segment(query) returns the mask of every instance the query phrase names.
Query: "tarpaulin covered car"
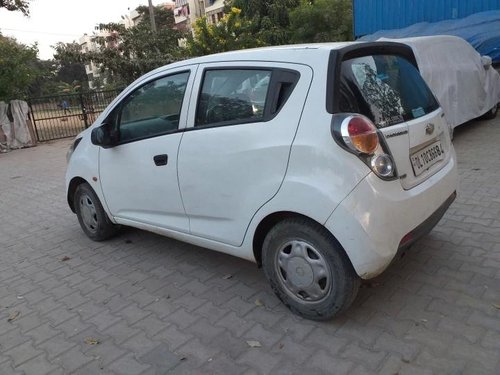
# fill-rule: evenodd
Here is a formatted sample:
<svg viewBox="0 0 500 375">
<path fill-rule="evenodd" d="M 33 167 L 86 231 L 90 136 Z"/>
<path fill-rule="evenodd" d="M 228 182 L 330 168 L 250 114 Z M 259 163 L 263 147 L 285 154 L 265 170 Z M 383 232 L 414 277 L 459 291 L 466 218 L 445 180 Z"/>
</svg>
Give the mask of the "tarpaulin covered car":
<svg viewBox="0 0 500 375">
<path fill-rule="evenodd" d="M 491 60 L 486 56 L 482 56 L 466 41 L 458 37 L 445 35 L 395 39 L 380 38 L 379 41 L 395 41 L 409 45 L 413 50 L 421 75 L 431 89 L 443 108 L 448 123 L 453 128 L 468 121 L 482 116 L 495 117 L 500 99 L 500 76 L 491 64 Z"/>
</svg>

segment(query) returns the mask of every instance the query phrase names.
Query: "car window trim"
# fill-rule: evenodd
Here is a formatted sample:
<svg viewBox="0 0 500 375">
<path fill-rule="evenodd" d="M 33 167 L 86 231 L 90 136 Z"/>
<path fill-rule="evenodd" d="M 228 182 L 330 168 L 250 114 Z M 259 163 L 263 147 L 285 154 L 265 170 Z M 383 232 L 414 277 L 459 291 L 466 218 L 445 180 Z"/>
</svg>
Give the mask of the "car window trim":
<svg viewBox="0 0 500 375">
<path fill-rule="evenodd" d="M 239 65 L 237 66 L 212 66 L 203 68 L 197 95 L 195 110 L 194 122 L 192 127 L 183 129 L 187 131 L 218 127 L 249 124 L 250 123 L 259 123 L 268 122 L 275 118 L 279 114 L 293 92 L 302 74 L 298 71 L 293 69 L 261 66 Z M 267 89 L 263 115 L 261 119 L 244 119 L 235 121 L 231 120 L 203 125 L 196 125 L 196 120 L 198 112 L 198 108 L 201 96 L 206 74 L 209 71 L 221 71 L 224 70 L 249 70 L 258 71 L 258 70 L 271 72 L 270 82 Z M 274 113 L 270 114 L 270 107 L 274 99 L 275 95 L 271 95 L 271 88 L 276 87 L 278 83 L 283 82 L 279 80 L 280 76 L 279 72 L 289 72 L 295 75 L 296 79 L 294 80 L 292 89 L 290 94 L 279 110 Z"/>
<path fill-rule="evenodd" d="M 333 114 L 341 112 L 339 106 L 340 96 L 341 65 L 343 61 L 354 58 L 375 55 L 395 55 L 405 59 L 419 71 L 418 65 L 413 51 L 411 47 L 405 44 L 396 42 L 370 42 L 351 45 L 337 50 L 332 50 L 329 57 L 327 74 L 326 108 L 328 113 Z"/>
<path fill-rule="evenodd" d="M 109 117 L 113 118 L 114 124 L 110 125 L 115 128 L 118 132 L 120 127 L 121 114 L 124 106 L 129 98 L 138 90 L 150 83 L 156 81 L 169 77 L 181 74 L 188 73 L 186 84 L 186 88 L 184 92 L 184 96 L 181 105 L 179 116 L 182 112 L 186 98 L 186 93 L 188 89 L 189 80 L 192 76 L 192 69 L 186 69 L 177 71 L 173 72 L 170 72 L 164 75 L 154 76 L 137 86 L 124 97 L 122 99 L 110 112 L 106 118 L 102 123 L 108 122 Z M 119 141 L 115 146 L 126 144 L 143 140 L 176 133 L 181 131 L 185 129 L 176 129 L 172 130 L 169 130 L 151 135 L 129 139 L 125 141 Z"/>
</svg>

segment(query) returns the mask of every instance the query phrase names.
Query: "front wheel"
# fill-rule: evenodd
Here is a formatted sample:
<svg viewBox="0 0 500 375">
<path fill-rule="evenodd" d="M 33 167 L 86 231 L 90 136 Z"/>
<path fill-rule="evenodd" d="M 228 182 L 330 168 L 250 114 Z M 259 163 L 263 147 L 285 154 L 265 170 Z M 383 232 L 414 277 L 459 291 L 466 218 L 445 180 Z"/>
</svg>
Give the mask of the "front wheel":
<svg viewBox="0 0 500 375">
<path fill-rule="evenodd" d="M 282 221 L 272 228 L 266 237 L 263 246 L 263 267 L 265 274 L 278 298 L 293 312 L 305 318 L 315 320 L 327 320 L 344 310 L 351 304 L 358 292 L 360 281 L 344 251 L 340 245 L 326 229 L 320 225 L 306 219 L 299 218 Z"/>
<path fill-rule="evenodd" d="M 74 195 L 74 206 L 80 225 L 82 229 L 88 237 L 95 241 L 102 241 L 110 238 L 116 234 L 119 228 L 119 226 L 113 224 L 104 210 L 100 201 L 93 189 L 86 183 L 82 183 L 77 188 Z"/>
</svg>

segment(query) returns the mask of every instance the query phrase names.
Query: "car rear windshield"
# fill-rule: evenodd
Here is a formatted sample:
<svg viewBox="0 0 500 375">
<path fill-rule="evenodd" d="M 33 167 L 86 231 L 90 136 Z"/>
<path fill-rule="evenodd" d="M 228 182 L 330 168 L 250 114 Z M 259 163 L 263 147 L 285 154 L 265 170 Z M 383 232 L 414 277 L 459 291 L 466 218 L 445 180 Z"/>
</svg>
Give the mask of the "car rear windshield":
<svg viewBox="0 0 500 375">
<path fill-rule="evenodd" d="M 415 67 L 404 58 L 394 55 L 370 55 L 351 59 L 343 61 L 341 68 L 340 97 L 339 109 L 343 112 L 360 113 L 371 119 L 378 128 L 386 127 L 414 119 L 425 115 L 437 109 L 439 105 L 428 87 Z"/>
</svg>

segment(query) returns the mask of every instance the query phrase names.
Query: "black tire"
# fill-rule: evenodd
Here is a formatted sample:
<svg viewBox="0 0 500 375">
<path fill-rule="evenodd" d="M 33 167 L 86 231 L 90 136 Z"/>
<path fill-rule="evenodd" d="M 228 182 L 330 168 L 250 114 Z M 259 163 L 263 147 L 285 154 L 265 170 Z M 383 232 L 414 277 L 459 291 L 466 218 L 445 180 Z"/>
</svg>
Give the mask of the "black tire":
<svg viewBox="0 0 500 375">
<path fill-rule="evenodd" d="M 103 241 L 112 237 L 118 232 L 119 226 L 112 223 L 104 210 L 100 201 L 93 189 L 86 183 L 81 183 L 76 189 L 74 196 L 74 207 L 81 227 L 85 234 L 91 239 L 95 241 Z"/>
<path fill-rule="evenodd" d="M 264 272 L 278 298 L 294 313 L 307 319 L 316 320 L 328 320 L 349 307 L 354 300 L 359 289 L 360 280 L 341 246 L 335 239 L 323 226 L 304 218 L 295 218 L 282 221 L 270 230 L 263 243 L 262 258 Z M 293 255 L 297 251 L 307 254 L 303 259 L 299 256 Z M 298 284 L 307 284 L 311 280 L 311 284 L 306 286 Z M 312 267 L 310 275 L 308 267 Z M 328 275 L 323 278 L 323 272 Z M 291 250 L 296 248 L 300 250 Z"/>
<path fill-rule="evenodd" d="M 498 104 L 496 104 L 496 105 L 483 115 L 482 114 L 481 119 L 490 120 L 496 118 L 496 117 L 498 110 Z"/>
</svg>

